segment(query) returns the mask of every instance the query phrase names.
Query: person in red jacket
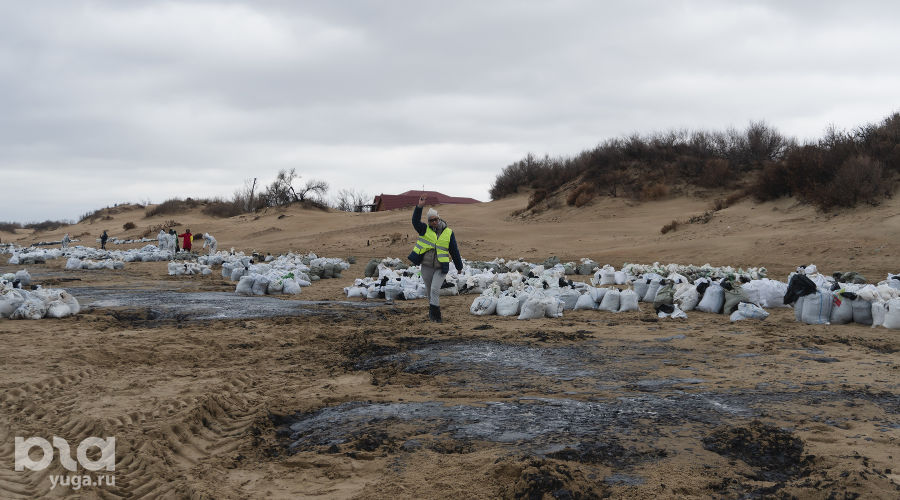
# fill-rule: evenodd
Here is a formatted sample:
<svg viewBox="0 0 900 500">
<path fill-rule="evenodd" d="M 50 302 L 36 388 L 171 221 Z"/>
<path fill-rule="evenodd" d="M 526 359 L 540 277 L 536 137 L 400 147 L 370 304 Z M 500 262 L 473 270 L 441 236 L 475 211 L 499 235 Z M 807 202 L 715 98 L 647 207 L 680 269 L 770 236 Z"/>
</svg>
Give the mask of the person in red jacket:
<svg viewBox="0 0 900 500">
<path fill-rule="evenodd" d="M 192 243 L 192 235 L 189 228 L 182 234 L 177 235 L 183 238 L 182 249 L 189 252 L 191 251 Z"/>
</svg>

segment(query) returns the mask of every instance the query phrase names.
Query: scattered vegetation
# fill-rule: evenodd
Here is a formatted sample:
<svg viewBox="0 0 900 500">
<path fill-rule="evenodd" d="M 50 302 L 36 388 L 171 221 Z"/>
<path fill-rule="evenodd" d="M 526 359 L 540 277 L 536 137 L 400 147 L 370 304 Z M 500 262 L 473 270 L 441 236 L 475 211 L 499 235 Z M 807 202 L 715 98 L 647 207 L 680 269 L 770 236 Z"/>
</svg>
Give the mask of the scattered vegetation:
<svg viewBox="0 0 900 500">
<path fill-rule="evenodd" d="M 761 202 L 792 195 L 823 210 L 839 207 L 851 207 L 861 203 L 876 204 L 893 193 L 895 179 L 900 172 L 900 113 L 895 113 L 879 123 L 862 126 L 848 132 L 829 128 L 821 140 L 801 145 L 763 122 L 753 122 L 744 130 L 729 129 L 724 132 L 687 131 L 683 130 L 608 140 L 571 158 L 538 158 L 531 154 L 503 169 L 490 188 L 491 199 L 496 200 L 517 192 L 522 188 L 534 189 L 528 204 L 529 210 L 559 191 L 565 190 L 567 205 L 582 206 L 598 195 L 616 196 L 623 195 L 642 200 L 661 199 L 670 194 L 671 189 L 689 186 L 706 189 L 740 189 L 721 203 L 722 208 L 750 195 Z"/>
<path fill-rule="evenodd" d="M 10 222 L 0 222 L 0 231 L 15 233 L 17 229 L 22 229 L 22 225 L 20 223 Z"/>
<path fill-rule="evenodd" d="M 677 220 L 673 220 L 668 224 L 664 225 L 661 229 L 661 234 L 665 234 L 671 231 L 675 231 L 677 228 L 679 224 Z"/>
<path fill-rule="evenodd" d="M 176 227 L 180 225 L 177 221 L 173 220 L 167 220 L 162 223 L 149 226 L 142 234 L 143 238 L 149 237 L 152 235 L 157 235 L 161 230 L 166 232 L 171 228 Z"/>
<path fill-rule="evenodd" d="M 137 225 L 133 222 L 129 221 L 130 222 L 126 222 L 123 226 L 123 229 L 127 231 L 128 230 L 134 229 L 136 226 Z"/>
<path fill-rule="evenodd" d="M 65 221 L 58 221 L 46 220 L 42 222 L 36 222 L 25 224 L 23 227 L 26 229 L 31 229 L 36 232 L 47 231 L 52 231 L 69 225 L 69 222 Z"/>
</svg>

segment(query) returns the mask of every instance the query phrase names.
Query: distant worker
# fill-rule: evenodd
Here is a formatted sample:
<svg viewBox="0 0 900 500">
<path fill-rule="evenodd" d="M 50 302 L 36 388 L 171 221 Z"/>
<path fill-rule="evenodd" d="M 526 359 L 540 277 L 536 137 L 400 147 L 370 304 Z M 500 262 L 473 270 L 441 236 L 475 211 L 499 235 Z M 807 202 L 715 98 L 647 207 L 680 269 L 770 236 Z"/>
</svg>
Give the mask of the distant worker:
<svg viewBox="0 0 900 500">
<path fill-rule="evenodd" d="M 178 235 L 174 229 L 170 229 L 169 231 L 170 239 L 170 248 L 174 248 L 174 252 L 176 253 L 180 251 L 180 249 L 177 238 Z"/>
<path fill-rule="evenodd" d="M 456 238 L 452 231 L 440 217 L 434 208 L 430 208 L 427 214 L 427 225 L 421 221 L 422 212 L 426 199 L 426 195 L 422 194 L 412 216 L 412 223 L 419 236 L 417 243 L 408 258 L 414 265 L 421 265 L 421 273 L 426 289 L 426 296 L 429 301 L 429 319 L 434 322 L 442 323 L 442 318 L 439 303 L 440 290 L 446 276 L 449 272 L 449 265 L 451 257 L 458 272 L 462 270 L 462 260 L 459 253 Z"/>
<path fill-rule="evenodd" d="M 106 230 L 104 230 L 100 238 L 101 245 L 101 249 L 106 249 L 105 246 L 108 239 L 108 235 Z"/>
<path fill-rule="evenodd" d="M 178 235 L 178 236 L 183 238 L 182 245 L 182 249 L 185 251 L 190 252 L 192 247 L 192 235 L 189 228 L 184 231 L 186 232 Z"/>
<path fill-rule="evenodd" d="M 63 237 L 61 241 L 61 249 L 65 251 L 68 247 L 71 240 L 68 233 L 66 233 Z"/>
<path fill-rule="evenodd" d="M 157 238 L 158 242 L 158 249 L 161 251 L 168 251 L 168 235 L 165 231 L 161 229 L 158 234 Z"/>
<path fill-rule="evenodd" d="M 216 253 L 217 243 L 216 239 L 208 233 L 204 233 L 204 243 L 203 248 L 209 247 L 209 255 L 213 255 Z"/>
</svg>

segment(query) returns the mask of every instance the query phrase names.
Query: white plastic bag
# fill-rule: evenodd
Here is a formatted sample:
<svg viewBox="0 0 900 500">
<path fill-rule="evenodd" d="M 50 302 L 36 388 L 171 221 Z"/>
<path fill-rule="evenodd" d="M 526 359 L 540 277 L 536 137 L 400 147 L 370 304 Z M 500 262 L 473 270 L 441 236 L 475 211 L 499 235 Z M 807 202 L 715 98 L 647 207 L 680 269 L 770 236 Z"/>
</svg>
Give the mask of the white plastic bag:
<svg viewBox="0 0 900 500">
<path fill-rule="evenodd" d="M 524 302 L 521 307 L 521 312 L 517 318 L 521 320 L 544 318 L 545 312 L 545 307 L 540 298 L 533 297 Z"/>
<path fill-rule="evenodd" d="M 597 304 L 592 298 L 590 293 L 586 293 L 578 297 L 574 310 L 596 309 Z"/>
<path fill-rule="evenodd" d="M 724 304 L 724 289 L 717 283 L 711 283 L 705 292 L 696 309 L 697 310 L 704 312 L 717 314 L 721 312 Z"/>
<path fill-rule="evenodd" d="M 544 306 L 545 310 L 545 316 L 549 318 L 554 318 L 563 317 L 564 303 L 556 297 L 549 296 L 542 299 L 541 301 Z"/>
<path fill-rule="evenodd" d="M 512 296 L 502 296 L 497 300 L 496 309 L 496 314 L 499 316 L 516 316 L 519 312 L 519 299 Z"/>
<path fill-rule="evenodd" d="M 683 311 L 690 311 L 696 308 L 699 302 L 700 297 L 695 285 L 688 283 L 683 283 L 676 286 L 676 290 L 673 299 L 675 305 L 679 307 Z"/>
<path fill-rule="evenodd" d="M 818 290 L 818 291 L 802 297 L 802 303 L 799 308 L 800 314 L 800 321 L 807 324 L 828 324 L 830 320 L 832 304 L 831 293 Z"/>
<path fill-rule="evenodd" d="M 730 319 L 731 322 L 750 319 L 765 320 L 769 315 L 769 313 L 759 306 L 751 303 L 742 302 L 738 306 L 736 310 L 731 314 Z"/>
<path fill-rule="evenodd" d="M 900 329 L 900 299 L 892 299 L 885 304 L 885 313 L 882 325 L 886 328 L 893 329 Z"/>
<path fill-rule="evenodd" d="M 236 293 L 244 295 L 253 295 L 253 290 L 254 278 L 250 276 L 241 276 L 235 290 Z"/>
<path fill-rule="evenodd" d="M 872 308 L 872 303 L 866 300 L 859 298 L 851 301 L 854 322 L 865 325 L 872 325 L 873 321 Z"/>
</svg>

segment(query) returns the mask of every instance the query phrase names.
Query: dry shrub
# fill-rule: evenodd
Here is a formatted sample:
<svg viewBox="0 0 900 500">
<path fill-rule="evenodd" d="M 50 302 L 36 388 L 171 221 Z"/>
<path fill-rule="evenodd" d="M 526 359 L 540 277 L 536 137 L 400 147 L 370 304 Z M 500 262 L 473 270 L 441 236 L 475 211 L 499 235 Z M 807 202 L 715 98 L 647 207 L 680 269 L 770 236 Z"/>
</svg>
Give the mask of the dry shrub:
<svg viewBox="0 0 900 500">
<path fill-rule="evenodd" d="M 389 235 L 390 244 L 394 244 L 402 239 L 402 234 L 398 232 L 396 232 Z"/>
<path fill-rule="evenodd" d="M 146 210 L 145 214 L 145 218 L 160 215 L 180 213 L 197 206 L 198 202 L 192 198 L 188 198 L 184 200 L 173 198 Z"/>
<path fill-rule="evenodd" d="M 835 171 L 834 176 L 827 184 L 817 186 L 808 193 L 808 200 L 824 211 L 834 207 L 852 207 L 860 203 L 876 204 L 884 197 L 891 193 L 891 186 L 884 178 L 883 169 L 880 163 L 865 156 L 855 156 L 846 161 Z"/>
<path fill-rule="evenodd" d="M 699 176 L 696 180 L 696 184 L 702 187 L 709 188 L 721 188 L 729 186 L 734 178 L 728 161 L 723 159 L 711 159 L 704 162 Z"/>
<path fill-rule="evenodd" d="M 764 166 L 759 174 L 755 183 L 750 187 L 750 191 L 754 197 L 759 201 L 768 201 L 791 195 L 791 186 L 790 181 L 791 175 L 785 163 L 771 163 Z"/>
<path fill-rule="evenodd" d="M 22 227 L 20 223 L 10 222 L 0 222 L 0 231 L 10 232 L 11 233 L 15 233 L 17 229 L 21 229 Z"/>
<path fill-rule="evenodd" d="M 671 231 L 675 231 L 677 229 L 678 225 L 679 224 L 677 220 L 673 220 L 668 224 L 664 225 L 661 229 L 661 234 L 665 234 Z"/>
<path fill-rule="evenodd" d="M 243 208 L 244 204 L 243 200 L 233 201 L 227 201 L 216 199 L 208 202 L 201 211 L 206 215 L 222 218 L 232 217 L 244 213 Z"/>
<path fill-rule="evenodd" d="M 656 183 L 643 186 L 640 193 L 640 199 L 643 201 L 652 201 L 661 199 L 665 197 L 669 194 L 669 190 L 668 186 L 662 183 Z"/>
<path fill-rule="evenodd" d="M 733 193 L 725 198 L 725 207 L 729 207 L 739 202 L 749 195 L 744 190 Z"/>
<path fill-rule="evenodd" d="M 596 196 L 596 187 L 591 183 L 583 182 L 568 193 L 566 201 L 567 205 L 572 206 L 581 207 L 590 202 Z"/>
<path fill-rule="evenodd" d="M 539 189 L 534 191 L 529 198 L 527 209 L 531 209 L 535 207 L 540 202 L 547 198 L 548 192 L 544 189 Z"/>
<path fill-rule="evenodd" d="M 160 230 L 166 231 L 170 228 L 180 226 L 180 224 L 174 220 L 168 220 L 162 223 L 150 226 L 142 233 L 142 237 L 148 237 L 152 235 L 158 234 Z"/>
<path fill-rule="evenodd" d="M 137 225 L 133 222 L 128 222 L 123 225 L 123 229 L 126 230 L 130 230 L 135 228 L 136 226 Z"/>
<path fill-rule="evenodd" d="M 23 227 L 27 229 L 32 229 L 36 232 L 46 231 L 50 231 L 58 229 L 69 225 L 66 221 L 56 221 L 46 220 L 42 222 L 37 222 L 25 224 Z"/>
</svg>

